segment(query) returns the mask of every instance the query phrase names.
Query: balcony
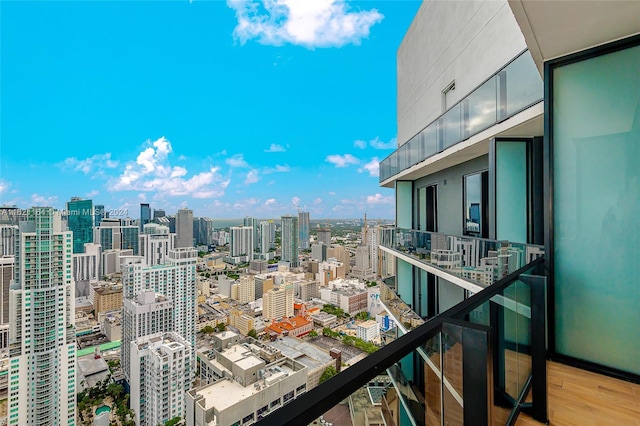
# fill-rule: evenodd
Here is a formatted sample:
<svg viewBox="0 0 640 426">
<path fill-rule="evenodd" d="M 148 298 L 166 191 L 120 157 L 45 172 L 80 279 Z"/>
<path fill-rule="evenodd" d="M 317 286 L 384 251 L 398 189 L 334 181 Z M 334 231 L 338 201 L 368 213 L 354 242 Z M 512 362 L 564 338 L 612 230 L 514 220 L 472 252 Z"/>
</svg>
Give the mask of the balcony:
<svg viewBox="0 0 640 426">
<path fill-rule="evenodd" d="M 543 81 L 529 52 L 525 51 L 435 120 L 386 158 L 380 162 L 379 179 L 381 184 L 396 175 L 429 158 L 471 137 L 496 124 L 506 120 L 543 100 Z"/>
<path fill-rule="evenodd" d="M 544 247 L 542 246 L 477 238 L 466 236 L 456 236 L 431 232 L 388 227 L 382 229 L 379 244 L 380 249 L 475 293 L 544 255 Z"/>
<path fill-rule="evenodd" d="M 362 361 L 349 367 L 336 376 L 259 422 L 260 426 L 308 424 L 356 392 L 376 377 L 386 372 L 393 384 L 385 393 L 380 404 L 381 414 L 387 424 L 437 425 L 442 424 L 464 424 L 483 425 L 496 424 L 493 419 L 498 419 L 499 424 L 513 424 L 522 411 L 540 421 L 547 421 L 546 358 L 546 282 L 544 276 L 538 275 L 543 261 L 542 257 L 509 274 L 466 300 L 408 332 L 401 329 L 397 338 Z"/>
</svg>

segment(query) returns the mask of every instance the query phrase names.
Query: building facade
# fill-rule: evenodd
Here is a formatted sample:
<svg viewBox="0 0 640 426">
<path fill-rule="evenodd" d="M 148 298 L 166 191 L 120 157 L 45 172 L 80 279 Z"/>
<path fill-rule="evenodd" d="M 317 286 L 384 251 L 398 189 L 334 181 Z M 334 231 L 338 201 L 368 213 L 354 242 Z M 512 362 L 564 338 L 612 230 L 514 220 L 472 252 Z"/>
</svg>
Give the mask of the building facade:
<svg viewBox="0 0 640 426">
<path fill-rule="evenodd" d="M 60 212 L 48 207 L 35 207 L 28 210 L 26 220 L 20 223 L 17 236 L 18 246 L 16 252 L 15 282 L 10 289 L 10 358 L 8 408 L 8 425 L 74 425 L 76 421 L 76 358 L 74 298 L 74 285 L 72 274 L 73 233 L 63 229 Z"/>
<path fill-rule="evenodd" d="M 185 247 L 194 247 L 193 234 L 193 211 L 189 209 L 179 209 L 176 215 L 175 220 L 175 232 L 177 236 L 177 242 L 176 247 L 180 248 Z"/>
<path fill-rule="evenodd" d="M 304 249 L 305 250 L 310 248 L 310 217 L 309 212 L 304 212 L 302 211 L 298 213 L 298 217 L 300 249 Z"/>
<path fill-rule="evenodd" d="M 299 236 L 298 225 L 298 218 L 294 216 L 281 216 L 281 247 L 282 251 L 281 260 L 289 262 L 291 267 L 298 267 L 298 261 Z"/>
</svg>

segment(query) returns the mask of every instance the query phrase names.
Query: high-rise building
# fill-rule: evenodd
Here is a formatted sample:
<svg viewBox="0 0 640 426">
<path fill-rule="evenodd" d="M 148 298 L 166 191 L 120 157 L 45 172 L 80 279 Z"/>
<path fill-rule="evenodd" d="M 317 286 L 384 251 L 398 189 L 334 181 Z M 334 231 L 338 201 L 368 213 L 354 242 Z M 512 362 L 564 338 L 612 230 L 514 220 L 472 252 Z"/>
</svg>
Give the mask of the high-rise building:
<svg viewBox="0 0 640 426">
<path fill-rule="evenodd" d="M 9 324 L 9 320 L 10 312 L 9 308 L 10 292 L 10 285 L 11 281 L 14 277 L 15 260 L 14 256 L 0 256 L 0 325 Z"/>
<path fill-rule="evenodd" d="M 94 213 L 92 200 L 87 200 L 76 197 L 72 197 L 67 204 L 67 225 L 69 230 L 73 232 L 73 253 L 82 253 L 84 250 L 84 244 L 93 242 Z"/>
<path fill-rule="evenodd" d="M 167 216 L 165 210 L 161 209 L 154 209 L 153 212 L 153 217 L 154 221 L 159 218 Z"/>
<path fill-rule="evenodd" d="M 180 248 L 187 247 L 194 247 L 193 240 L 193 211 L 188 209 L 179 209 L 176 218 L 176 225 L 177 243 L 176 247 Z"/>
<path fill-rule="evenodd" d="M 241 276 L 239 284 L 239 299 L 238 299 L 240 303 L 248 303 L 256 301 L 256 292 L 255 281 L 254 277 L 250 276 Z"/>
<path fill-rule="evenodd" d="M 113 250 L 132 250 L 135 256 L 139 254 L 139 227 L 134 225 L 125 225 L 121 219 L 113 218 L 106 218 L 101 221 L 100 226 L 93 229 L 94 237 L 94 241 L 101 246 L 102 251 Z"/>
<path fill-rule="evenodd" d="M 284 317 L 289 317 L 294 315 L 294 288 L 293 284 L 286 284 L 267 291 L 263 294 L 263 316 L 265 320 L 281 319 Z"/>
<path fill-rule="evenodd" d="M 84 244 L 83 253 L 75 253 L 72 255 L 73 275 L 74 282 L 87 281 L 95 281 L 100 278 L 101 264 L 101 245 L 93 243 Z"/>
<path fill-rule="evenodd" d="M 133 378 L 131 368 L 131 347 L 130 343 L 135 341 L 140 337 L 151 335 L 160 332 L 173 331 L 173 304 L 172 300 L 163 295 L 152 290 L 146 290 L 133 297 L 127 297 L 123 301 L 121 360 L 124 376 L 131 385 L 132 380 L 139 380 L 139 378 Z"/>
<path fill-rule="evenodd" d="M 260 221 L 256 218 L 250 217 L 248 216 L 243 219 L 243 225 L 252 227 L 253 231 L 253 251 L 260 252 L 264 252 L 260 245 L 261 241 L 260 234 L 261 229 L 260 226 Z"/>
<path fill-rule="evenodd" d="M 0 225 L 0 256 L 13 256 L 15 253 L 15 235 L 18 228 L 17 225 Z"/>
<path fill-rule="evenodd" d="M 247 256 L 248 260 L 252 258 L 253 242 L 253 227 L 249 226 L 230 227 L 230 253 L 231 257 L 238 257 Z"/>
<path fill-rule="evenodd" d="M 194 218 L 193 222 L 194 224 L 193 233 L 193 237 L 196 244 L 208 245 L 213 244 L 213 234 L 214 230 L 213 223 L 212 219 L 208 217 L 202 217 L 198 218 Z"/>
<path fill-rule="evenodd" d="M 290 262 L 291 267 L 298 267 L 298 261 L 299 236 L 298 227 L 298 217 L 287 215 L 281 217 L 281 248 L 282 252 L 281 256 L 281 260 Z"/>
<path fill-rule="evenodd" d="M 299 241 L 300 249 L 305 249 L 305 250 L 310 248 L 310 217 L 309 212 L 300 211 L 298 214 L 299 234 Z"/>
<path fill-rule="evenodd" d="M 95 205 L 94 207 L 93 222 L 93 226 L 99 226 L 100 222 L 105 218 L 109 215 L 108 214 L 105 210 L 105 206 L 103 205 Z"/>
<path fill-rule="evenodd" d="M 27 211 L 26 220 L 19 225 L 18 242 L 15 259 L 15 281 L 10 290 L 10 350 L 8 420 L 9 425 L 74 425 L 76 421 L 76 358 L 74 296 L 71 256 L 73 251 L 73 233 L 63 229 L 61 213 L 49 207 L 34 207 Z"/>
<path fill-rule="evenodd" d="M 140 232 L 143 232 L 143 228 L 145 224 L 147 224 L 151 222 L 151 212 L 150 205 L 147 203 L 141 203 L 140 206 Z"/>
<path fill-rule="evenodd" d="M 139 237 L 139 254 L 144 258 L 145 262 L 148 266 L 161 265 L 167 263 L 169 252 L 175 248 L 176 240 L 176 235 L 169 232 L 169 228 L 165 226 L 152 223 L 144 225 L 144 232 Z"/>
<path fill-rule="evenodd" d="M 331 246 L 331 231 L 330 227 L 326 227 L 317 229 L 317 234 L 318 242 L 323 242 L 327 247 Z"/>
<path fill-rule="evenodd" d="M 131 379 L 130 383 L 131 395 L 140 396 L 131 399 L 131 407 L 134 412 L 136 426 L 154 426 L 163 424 L 176 417 L 185 418 L 186 391 L 191 388 L 192 382 L 190 378 L 191 345 L 177 333 L 172 332 L 142 336 L 135 340 L 131 345 Z"/>
</svg>

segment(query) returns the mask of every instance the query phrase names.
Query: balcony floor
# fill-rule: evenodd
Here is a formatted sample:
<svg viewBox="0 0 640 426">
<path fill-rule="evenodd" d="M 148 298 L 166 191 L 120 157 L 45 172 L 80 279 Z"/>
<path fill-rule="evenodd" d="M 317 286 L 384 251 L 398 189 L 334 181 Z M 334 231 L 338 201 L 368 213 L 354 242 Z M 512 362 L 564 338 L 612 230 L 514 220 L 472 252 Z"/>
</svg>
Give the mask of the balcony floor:
<svg viewBox="0 0 640 426">
<path fill-rule="evenodd" d="M 640 425 L 640 385 L 627 382 L 554 362 L 548 362 L 548 378 L 549 424 L 554 426 L 569 425 L 584 426 L 595 425 L 599 426 L 610 425 L 620 426 L 633 425 Z M 516 424 L 520 426 L 538 426 L 542 424 L 521 413 Z"/>
</svg>

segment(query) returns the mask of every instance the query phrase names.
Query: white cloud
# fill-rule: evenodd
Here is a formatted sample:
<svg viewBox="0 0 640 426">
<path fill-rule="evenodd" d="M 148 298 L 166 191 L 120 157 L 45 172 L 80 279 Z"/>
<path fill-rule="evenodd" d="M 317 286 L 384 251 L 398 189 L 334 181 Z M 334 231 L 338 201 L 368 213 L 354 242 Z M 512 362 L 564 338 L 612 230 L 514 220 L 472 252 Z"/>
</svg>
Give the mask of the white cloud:
<svg viewBox="0 0 640 426">
<path fill-rule="evenodd" d="M 376 195 L 368 195 L 366 198 L 366 203 L 372 205 L 388 204 L 392 204 L 394 201 L 394 196 L 392 195 L 388 196 L 384 196 L 379 193 L 374 194 Z"/>
<path fill-rule="evenodd" d="M 10 183 L 3 179 L 0 179 L 0 194 L 4 193 L 8 190 L 11 185 Z"/>
<path fill-rule="evenodd" d="M 328 193 L 328 195 L 335 196 L 336 194 L 336 192 L 332 191 Z"/>
<path fill-rule="evenodd" d="M 227 5 L 235 11 L 238 23 L 234 30 L 234 35 L 243 44 L 252 39 L 257 39 L 260 43 L 270 45 L 281 45 L 287 43 L 303 46 L 312 49 L 318 47 L 338 47 L 352 43 L 358 45 L 362 39 L 368 37 L 371 27 L 382 20 L 384 16 L 375 9 L 367 10 L 353 10 L 346 0 L 266 0 L 262 2 L 254 0 L 227 0 Z"/>
<path fill-rule="evenodd" d="M 79 161 L 76 157 L 70 157 L 64 160 L 60 165 L 64 168 L 69 168 L 75 171 L 80 171 L 86 174 L 104 169 L 110 169 L 118 167 L 119 162 L 111 159 L 111 153 L 106 153 L 102 154 L 97 154 Z"/>
<path fill-rule="evenodd" d="M 277 152 L 284 152 L 287 150 L 281 145 L 272 143 L 268 149 L 264 150 L 264 152 L 272 153 Z"/>
<path fill-rule="evenodd" d="M 357 170 L 361 173 L 367 171 L 371 177 L 378 177 L 379 175 L 379 160 L 377 157 L 373 157 L 369 162 L 363 165 L 364 166 L 360 168 Z"/>
<path fill-rule="evenodd" d="M 247 174 L 244 182 L 248 185 L 250 184 L 257 183 L 260 179 L 258 170 L 252 169 Z"/>
<path fill-rule="evenodd" d="M 231 167 L 239 168 L 244 167 L 249 167 L 248 163 L 244 160 L 243 155 L 244 154 L 237 154 L 233 156 L 232 157 L 225 160 L 226 164 L 230 166 Z"/>
<path fill-rule="evenodd" d="M 272 167 L 265 168 L 262 173 L 265 174 L 277 173 L 284 172 L 288 172 L 292 169 L 287 165 L 275 165 L 277 166 L 270 168 Z"/>
<path fill-rule="evenodd" d="M 53 206 L 57 203 L 57 196 L 51 196 L 49 197 L 40 195 L 36 193 L 34 193 L 31 197 L 31 202 L 32 202 L 34 206 L 52 207 Z"/>
<path fill-rule="evenodd" d="M 92 198 L 100 194 L 101 193 L 97 190 L 93 190 L 85 194 L 86 197 L 91 198 Z"/>
<path fill-rule="evenodd" d="M 271 199 L 267 199 L 264 204 L 266 206 L 272 205 L 272 204 L 276 203 L 276 199 L 274 198 L 269 198 Z"/>
<path fill-rule="evenodd" d="M 239 210 L 244 209 L 248 207 L 252 207 L 260 203 L 260 199 L 253 197 L 250 198 L 236 201 L 233 206 L 233 208 Z"/>
<path fill-rule="evenodd" d="M 299 206 L 301 199 L 299 197 L 295 196 L 293 198 L 292 196 L 291 202 L 292 206 L 296 207 L 300 207 Z"/>
<path fill-rule="evenodd" d="M 351 164 L 359 164 L 360 160 L 350 154 L 342 155 L 328 155 L 325 160 L 325 161 L 329 162 L 333 164 L 337 167 L 346 167 Z"/>
<path fill-rule="evenodd" d="M 375 138 L 369 142 L 370 146 L 371 146 L 376 149 L 385 149 L 383 150 L 395 149 L 397 146 L 397 140 L 394 136 L 390 141 L 386 143 L 383 141 L 378 138 L 380 137 Z"/>
<path fill-rule="evenodd" d="M 367 142 L 362 140 L 357 140 L 355 141 L 354 142 L 354 147 L 356 147 L 360 149 L 365 149 L 367 146 Z"/>
<path fill-rule="evenodd" d="M 113 191 L 127 191 L 160 192 L 164 196 L 181 196 L 190 195 L 195 198 L 203 198 L 218 197 L 224 195 L 224 191 L 229 184 L 229 180 L 224 181 L 218 172 L 219 168 L 213 167 L 187 178 L 188 170 L 181 166 L 172 166 L 169 161 L 169 155 L 172 151 L 171 142 L 163 137 L 154 142 L 148 141 L 135 160 L 126 164 L 123 172 L 119 176 L 108 183 L 108 190 Z"/>
<path fill-rule="evenodd" d="M 313 204 L 315 205 L 317 205 L 321 204 L 323 200 L 322 199 L 318 197 L 319 198 L 314 199 Z"/>
</svg>

